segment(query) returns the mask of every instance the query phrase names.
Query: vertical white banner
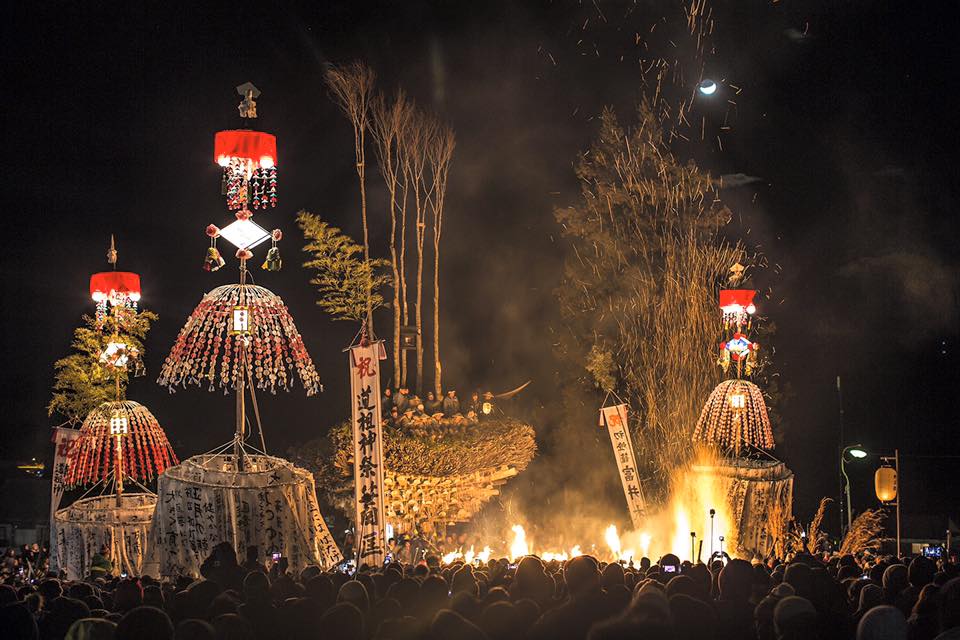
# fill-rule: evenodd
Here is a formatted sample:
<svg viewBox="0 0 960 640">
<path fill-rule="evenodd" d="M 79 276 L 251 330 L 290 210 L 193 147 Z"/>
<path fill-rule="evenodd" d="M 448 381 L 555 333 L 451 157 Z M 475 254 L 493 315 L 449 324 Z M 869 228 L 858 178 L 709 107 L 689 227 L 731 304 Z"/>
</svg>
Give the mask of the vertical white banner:
<svg viewBox="0 0 960 640">
<path fill-rule="evenodd" d="M 50 571 L 57 571 L 57 530 L 55 518 L 55 514 L 59 507 L 65 487 L 65 478 L 69 468 L 71 451 L 80 434 L 79 430 L 71 428 L 59 427 L 54 427 L 52 441 L 55 446 L 55 453 L 51 475 L 52 483 L 51 487 L 49 559 Z"/>
<path fill-rule="evenodd" d="M 383 471 L 380 374 L 379 374 L 381 342 L 351 347 L 349 351 L 349 363 L 350 367 L 355 489 L 355 535 L 359 553 L 357 559 L 358 568 L 363 562 L 376 567 L 383 564 L 386 552 L 383 489 Z"/>
<path fill-rule="evenodd" d="M 628 405 L 624 404 L 600 408 L 601 420 L 607 426 L 633 527 L 636 531 L 641 528 L 646 506 L 641 483 L 638 473 L 627 418 Z"/>
</svg>

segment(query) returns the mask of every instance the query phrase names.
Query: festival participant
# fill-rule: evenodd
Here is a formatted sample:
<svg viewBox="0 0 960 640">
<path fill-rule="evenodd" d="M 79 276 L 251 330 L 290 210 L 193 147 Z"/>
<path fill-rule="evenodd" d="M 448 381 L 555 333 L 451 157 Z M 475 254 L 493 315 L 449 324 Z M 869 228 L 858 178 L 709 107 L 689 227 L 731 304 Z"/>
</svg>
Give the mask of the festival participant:
<svg viewBox="0 0 960 640">
<path fill-rule="evenodd" d="M 280 617 L 272 602 L 270 592 L 271 582 L 261 568 L 248 572 L 243 582 L 243 603 L 237 608 L 237 612 L 248 624 L 256 640 L 268 640 L 273 637 L 280 624 Z"/>
<path fill-rule="evenodd" d="M 753 570 L 747 560 L 733 559 L 726 564 L 720 572 L 718 581 L 719 595 L 714 607 L 717 614 L 718 624 L 718 640 L 734 640 L 750 636 L 754 631 L 754 606 L 749 600 L 752 592 Z"/>
<path fill-rule="evenodd" d="M 259 558 L 260 551 L 258 545 L 249 545 L 246 549 L 246 557 L 241 567 L 244 573 L 247 574 L 252 571 L 265 571 L 264 565 Z"/>
<path fill-rule="evenodd" d="M 934 640 L 939 630 L 939 586 L 931 582 L 923 586 L 908 620 L 909 636 L 911 640 Z"/>
<path fill-rule="evenodd" d="M 109 549 L 106 545 L 102 545 L 97 553 L 91 558 L 91 574 L 95 576 L 103 576 L 112 574 L 113 570 L 113 566 L 112 562 L 109 558 Z"/>
<path fill-rule="evenodd" d="M 774 610 L 774 623 L 777 640 L 809 640 L 816 637 L 815 633 L 818 626 L 817 612 L 812 603 L 807 599 L 797 596 L 789 596 L 782 599 L 776 606 Z"/>
<path fill-rule="evenodd" d="M 566 562 L 563 569 L 563 579 L 566 585 L 567 595 L 566 601 L 555 609 L 544 614 L 531 631 L 530 638 L 543 639 L 583 638 L 594 624 L 617 614 L 617 600 L 611 597 L 601 589 L 600 573 L 596 559 L 587 555 L 580 555 Z"/>
<path fill-rule="evenodd" d="M 111 621 L 103 619 L 90 617 L 78 620 L 73 623 L 65 636 L 65 640 L 114 640 L 116 633 L 117 624 Z"/>
<path fill-rule="evenodd" d="M 0 606 L 0 628 L 5 636 L 13 640 L 37 640 L 39 636 L 38 626 L 35 618 L 23 603 L 16 602 Z"/>
<path fill-rule="evenodd" d="M 432 416 L 438 413 L 443 413 L 443 401 L 437 398 L 433 391 L 428 391 L 424 404 L 425 410 L 428 415 Z"/>
<path fill-rule="evenodd" d="M 895 607 L 887 605 L 875 607 L 866 613 L 857 626 L 856 640 L 908 640 L 908 628 L 906 620 L 900 610 Z"/>
<path fill-rule="evenodd" d="M 478 416 L 482 413 L 482 403 L 479 391 L 473 391 L 466 406 L 467 414 L 469 417 L 472 412 L 474 418 Z"/>
<path fill-rule="evenodd" d="M 400 388 L 393 401 L 398 410 L 401 415 L 406 411 L 409 405 L 409 389 L 404 387 Z"/>
<path fill-rule="evenodd" d="M 450 418 L 461 412 L 460 411 L 460 403 L 455 390 L 449 390 L 442 402 L 443 413 L 446 417 Z"/>
<path fill-rule="evenodd" d="M 229 542 L 221 542 L 214 547 L 210 554 L 201 565 L 200 572 L 202 576 L 217 583 L 224 589 L 233 589 L 239 592 L 242 587 L 243 571 L 237 562 L 235 551 Z"/>
<path fill-rule="evenodd" d="M 960 578 L 954 577 L 941 586 L 939 594 L 940 600 L 940 633 L 935 640 L 960 640 Z M 953 564 L 953 576 L 957 575 L 956 564 Z"/>
</svg>

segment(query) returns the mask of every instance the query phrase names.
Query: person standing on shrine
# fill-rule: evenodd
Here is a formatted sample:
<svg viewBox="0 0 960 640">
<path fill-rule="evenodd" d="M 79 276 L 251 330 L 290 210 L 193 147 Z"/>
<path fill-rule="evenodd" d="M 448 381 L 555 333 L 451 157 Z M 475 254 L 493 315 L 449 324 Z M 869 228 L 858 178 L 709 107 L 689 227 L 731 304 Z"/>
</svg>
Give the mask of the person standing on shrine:
<svg viewBox="0 0 960 640">
<path fill-rule="evenodd" d="M 441 399 L 437 398 L 433 391 L 428 391 L 425 402 L 424 403 L 425 411 L 428 415 L 432 416 L 443 411 L 443 403 Z"/>
<path fill-rule="evenodd" d="M 401 414 L 405 413 L 409 405 L 409 390 L 406 388 L 400 388 L 393 400 L 394 405 L 397 407 L 399 413 Z"/>
<path fill-rule="evenodd" d="M 473 391 L 467 405 L 467 415 L 473 414 L 473 417 L 477 417 L 481 414 L 482 406 L 482 402 L 480 398 L 480 391 Z"/>
<path fill-rule="evenodd" d="M 452 417 L 460 412 L 460 403 L 455 390 L 449 390 L 446 397 L 444 399 L 442 404 L 443 408 L 443 413 L 448 417 Z"/>
</svg>

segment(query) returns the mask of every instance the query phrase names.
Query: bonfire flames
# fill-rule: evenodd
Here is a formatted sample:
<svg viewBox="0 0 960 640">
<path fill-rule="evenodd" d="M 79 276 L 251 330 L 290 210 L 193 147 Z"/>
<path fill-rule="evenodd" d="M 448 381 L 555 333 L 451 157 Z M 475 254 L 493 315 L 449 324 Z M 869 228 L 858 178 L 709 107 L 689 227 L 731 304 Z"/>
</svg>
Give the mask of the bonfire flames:
<svg viewBox="0 0 960 640">
<path fill-rule="evenodd" d="M 673 553 L 681 559 L 708 562 L 711 552 L 725 551 L 733 556 L 736 548 L 736 530 L 733 524 L 724 488 L 716 478 L 696 471 L 696 466 L 709 466 L 715 462 L 715 456 L 705 451 L 698 455 L 696 465 L 681 473 L 673 484 L 670 499 L 663 509 L 646 517 L 647 530 L 641 531 L 626 531 L 621 534 L 615 524 L 611 524 L 601 531 L 597 531 L 593 540 L 586 540 L 567 550 L 546 544 L 540 545 L 528 535 L 526 528 L 520 524 L 512 525 L 509 545 L 503 544 L 500 549 L 485 546 L 480 553 L 471 546 L 468 550 L 460 549 L 442 556 L 443 563 L 485 563 L 491 558 L 507 557 L 514 563 L 524 556 L 534 554 L 546 562 L 567 560 L 586 553 L 606 562 L 639 563 L 643 556 L 655 561 L 667 553 Z"/>
</svg>

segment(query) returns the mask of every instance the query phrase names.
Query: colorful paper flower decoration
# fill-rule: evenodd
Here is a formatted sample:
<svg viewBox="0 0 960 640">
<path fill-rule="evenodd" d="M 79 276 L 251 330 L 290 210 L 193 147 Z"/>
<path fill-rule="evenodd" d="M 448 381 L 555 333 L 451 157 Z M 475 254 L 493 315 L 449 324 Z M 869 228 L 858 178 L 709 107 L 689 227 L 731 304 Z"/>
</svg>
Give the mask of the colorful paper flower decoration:
<svg viewBox="0 0 960 640">
<path fill-rule="evenodd" d="M 65 482 L 68 487 L 87 485 L 110 478 L 116 468 L 118 449 L 116 442 L 117 436 L 122 436 L 122 473 L 124 477 L 133 478 L 141 482 L 148 482 L 167 468 L 179 462 L 162 428 L 151 412 L 141 404 L 131 401 L 113 401 L 103 403 L 89 413 L 82 424 L 79 437 L 71 451 L 70 463 Z"/>
<path fill-rule="evenodd" d="M 724 372 L 728 371 L 732 362 L 736 364 L 737 374 L 751 375 L 753 370 L 756 351 L 759 349 L 759 345 L 751 340 L 744 334 L 738 332 L 733 335 L 731 339 L 720 344 L 720 357 L 718 361 Z"/>
<path fill-rule="evenodd" d="M 761 390 L 754 384 L 745 380 L 736 379 L 722 382 L 712 391 L 700 415 L 694 434 L 694 440 L 713 444 L 727 450 L 732 450 L 738 455 L 743 448 L 773 449 L 775 444 L 768 414 Z"/>
<path fill-rule="evenodd" d="M 204 296 L 183 327 L 162 368 L 158 383 L 171 389 L 177 386 L 208 384 L 211 391 L 218 386 L 225 389 L 236 389 L 241 379 L 248 378 L 259 389 L 275 392 L 278 388 L 288 390 L 296 373 L 309 396 L 321 390 L 320 379 L 294 322 L 281 298 L 261 286 L 233 284 L 219 287 Z"/>
</svg>

